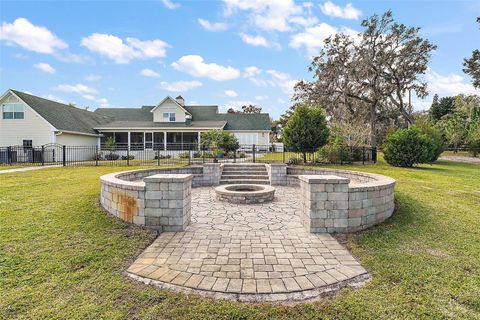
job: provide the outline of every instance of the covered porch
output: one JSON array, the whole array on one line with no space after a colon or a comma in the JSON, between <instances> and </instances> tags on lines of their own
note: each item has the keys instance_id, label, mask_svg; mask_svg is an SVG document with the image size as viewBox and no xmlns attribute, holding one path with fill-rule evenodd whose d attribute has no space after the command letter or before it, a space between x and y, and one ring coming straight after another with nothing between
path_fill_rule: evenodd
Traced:
<instances>
[{"instance_id":1,"label":"covered porch","mask_svg":"<svg viewBox=\"0 0 480 320\"><path fill-rule=\"evenodd\" d=\"M99 147L103 150L108 148L107 139L112 138L115 142L115 148L118 150L171 150L194 150L198 149L201 137L201 131L190 132L180 131L142 131L136 130L134 131L117 131L101 132L102 135L99 141Z\"/></svg>"}]
</instances>

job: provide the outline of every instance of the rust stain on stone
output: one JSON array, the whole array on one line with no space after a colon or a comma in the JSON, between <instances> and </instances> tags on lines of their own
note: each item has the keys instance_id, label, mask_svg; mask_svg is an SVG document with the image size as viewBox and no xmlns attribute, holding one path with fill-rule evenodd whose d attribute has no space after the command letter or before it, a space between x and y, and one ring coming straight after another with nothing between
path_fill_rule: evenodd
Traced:
<instances>
[{"instance_id":1,"label":"rust stain on stone","mask_svg":"<svg viewBox=\"0 0 480 320\"><path fill-rule=\"evenodd\" d=\"M136 211L136 200L133 198L129 196L123 195L119 195L119 203L121 207L121 214L120 218L128 222L132 223L133 221L133 216L135 215Z\"/></svg>"}]
</instances>

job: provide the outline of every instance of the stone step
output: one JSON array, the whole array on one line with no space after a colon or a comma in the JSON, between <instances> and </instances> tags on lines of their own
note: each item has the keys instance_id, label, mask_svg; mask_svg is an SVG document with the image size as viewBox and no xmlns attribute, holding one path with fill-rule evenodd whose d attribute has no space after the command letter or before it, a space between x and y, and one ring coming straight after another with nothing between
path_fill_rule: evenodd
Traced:
<instances>
[{"instance_id":1,"label":"stone step","mask_svg":"<svg viewBox=\"0 0 480 320\"><path fill-rule=\"evenodd\" d=\"M270 181L269 180L251 179L223 179L223 177L220 181L220 184L257 184L270 185Z\"/></svg>"},{"instance_id":2,"label":"stone step","mask_svg":"<svg viewBox=\"0 0 480 320\"><path fill-rule=\"evenodd\" d=\"M244 168L228 167L224 167L223 170L223 172L238 171L245 171L260 172L267 171L266 169L261 167L257 168Z\"/></svg>"},{"instance_id":3,"label":"stone step","mask_svg":"<svg viewBox=\"0 0 480 320\"><path fill-rule=\"evenodd\" d=\"M224 164L224 168L265 168L265 165L263 164Z\"/></svg>"},{"instance_id":4,"label":"stone step","mask_svg":"<svg viewBox=\"0 0 480 320\"><path fill-rule=\"evenodd\" d=\"M241 175L225 175L225 174L220 178L225 179L255 179L255 180L259 179L264 180L269 180L268 175L253 175L249 174Z\"/></svg>"}]
</instances>

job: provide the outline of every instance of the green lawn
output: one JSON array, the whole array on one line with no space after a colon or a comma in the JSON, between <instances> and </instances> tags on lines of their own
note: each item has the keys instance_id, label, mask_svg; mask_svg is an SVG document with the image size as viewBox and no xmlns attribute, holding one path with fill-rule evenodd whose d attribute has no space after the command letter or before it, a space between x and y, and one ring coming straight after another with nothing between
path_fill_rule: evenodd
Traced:
<instances>
[{"instance_id":1,"label":"green lawn","mask_svg":"<svg viewBox=\"0 0 480 320\"><path fill-rule=\"evenodd\" d=\"M40 319L54 318L123 319L141 318L182 319L309 319L333 318L342 319L439 318L459 318L480 319L480 172L478 165L444 162L412 169L392 168L381 160L377 165L350 167L344 167L389 175L397 179L396 195L398 210L393 217L381 226L348 238L347 245L373 276L373 280L361 289L343 289L336 298L328 301L287 306L267 304L246 304L223 301L214 301L196 296L173 293L146 286L127 279L122 273L129 264L155 237L152 233L107 216L98 208L99 176L106 173L128 169L124 167L69 167L0 175L0 319L23 318Z\"/></svg>"},{"instance_id":2,"label":"green lawn","mask_svg":"<svg viewBox=\"0 0 480 320\"><path fill-rule=\"evenodd\" d=\"M1 166L0 167L0 171L5 170L20 168L26 167L22 165L3 165Z\"/></svg>"},{"instance_id":3,"label":"green lawn","mask_svg":"<svg viewBox=\"0 0 480 320\"><path fill-rule=\"evenodd\" d=\"M457 151L456 153L452 151L445 151L440 155L443 156L456 156L469 157L473 157L472 153L471 153L468 151Z\"/></svg>"}]
</instances>

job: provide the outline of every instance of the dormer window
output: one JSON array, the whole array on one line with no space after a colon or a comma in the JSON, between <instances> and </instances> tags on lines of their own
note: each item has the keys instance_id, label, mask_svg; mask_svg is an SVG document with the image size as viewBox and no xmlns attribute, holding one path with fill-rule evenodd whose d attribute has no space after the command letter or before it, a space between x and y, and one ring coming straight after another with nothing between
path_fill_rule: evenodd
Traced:
<instances>
[{"instance_id":1,"label":"dormer window","mask_svg":"<svg viewBox=\"0 0 480 320\"><path fill-rule=\"evenodd\" d=\"M175 114L176 113L172 113L166 112L167 113L163 113L163 121L166 122L174 122L176 121Z\"/></svg>"},{"instance_id":2,"label":"dormer window","mask_svg":"<svg viewBox=\"0 0 480 320\"><path fill-rule=\"evenodd\" d=\"M6 120L17 119L24 119L24 108L22 104L8 103L2 105L2 118Z\"/></svg>"}]
</instances>

